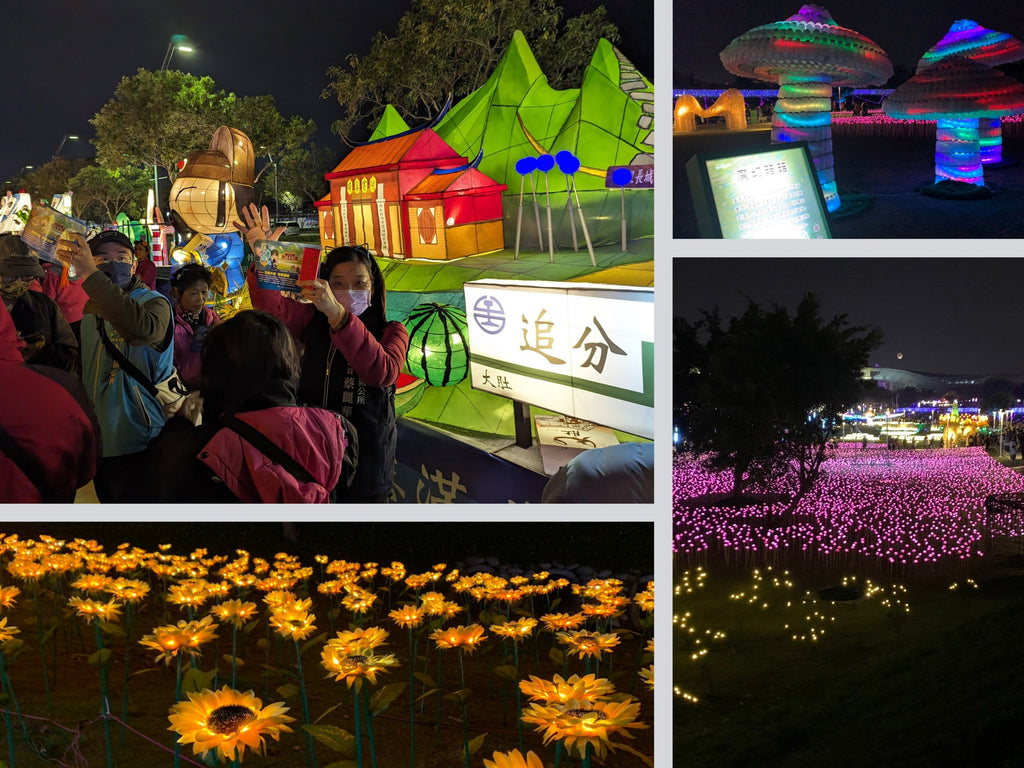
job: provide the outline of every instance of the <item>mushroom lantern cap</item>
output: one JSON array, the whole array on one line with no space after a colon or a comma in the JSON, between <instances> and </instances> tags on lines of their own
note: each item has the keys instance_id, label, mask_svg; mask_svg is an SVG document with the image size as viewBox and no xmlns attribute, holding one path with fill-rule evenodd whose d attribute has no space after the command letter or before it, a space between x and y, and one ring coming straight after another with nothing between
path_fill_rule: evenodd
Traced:
<instances>
[{"instance_id":1,"label":"mushroom lantern cap","mask_svg":"<svg viewBox=\"0 0 1024 768\"><path fill-rule=\"evenodd\" d=\"M1024 113L1024 85L999 71L962 56L952 56L941 60L916 74L885 99L882 105L884 113L891 118L918 120L965 119L1019 114Z\"/></svg>"},{"instance_id":2,"label":"mushroom lantern cap","mask_svg":"<svg viewBox=\"0 0 1024 768\"><path fill-rule=\"evenodd\" d=\"M963 19L954 22L944 37L924 54L918 63L916 72L920 72L943 58L958 55L966 57L990 67L998 66L1018 61L1024 58L1024 43L1007 33L990 30L983 27L971 20Z\"/></svg>"},{"instance_id":3,"label":"mushroom lantern cap","mask_svg":"<svg viewBox=\"0 0 1024 768\"><path fill-rule=\"evenodd\" d=\"M783 77L806 76L824 80L835 86L882 84L893 75L893 67L885 52L873 41L853 30L837 25L827 10L819 6L809 4L801 7L798 13L785 20L755 27L732 41L719 55L729 73L776 83Z\"/></svg>"}]
</instances>

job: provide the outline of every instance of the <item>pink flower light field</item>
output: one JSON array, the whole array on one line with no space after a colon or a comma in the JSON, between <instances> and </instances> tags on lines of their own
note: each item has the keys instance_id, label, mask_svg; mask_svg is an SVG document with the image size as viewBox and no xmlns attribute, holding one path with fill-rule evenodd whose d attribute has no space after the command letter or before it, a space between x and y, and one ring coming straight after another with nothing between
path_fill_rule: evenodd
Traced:
<instances>
[{"instance_id":1,"label":"pink flower light field","mask_svg":"<svg viewBox=\"0 0 1024 768\"><path fill-rule=\"evenodd\" d=\"M818 482L801 501L791 516L784 516L786 502L762 503L743 507L703 505L698 497L729 492L731 484L730 474L707 472L693 455L683 454L675 459L673 482L674 516L674 551L689 558L710 553L736 557L786 555L838 567L865 561L915 570L928 566L960 563L982 556L981 541L987 536L1021 536L1021 516L987 518L984 498L993 493L1024 492L1024 478L990 458L982 448L890 451L879 445L862 452L859 446L840 446L825 462ZM751 490L762 493L790 493L794 489L781 486Z\"/></svg>"}]
</instances>

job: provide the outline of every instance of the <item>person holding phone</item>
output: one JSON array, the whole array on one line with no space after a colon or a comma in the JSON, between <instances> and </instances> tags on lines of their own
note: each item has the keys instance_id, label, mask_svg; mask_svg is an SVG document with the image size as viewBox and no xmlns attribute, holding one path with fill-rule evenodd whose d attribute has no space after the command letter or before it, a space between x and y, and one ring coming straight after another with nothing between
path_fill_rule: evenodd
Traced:
<instances>
[{"instance_id":1,"label":"person holding phone","mask_svg":"<svg viewBox=\"0 0 1024 768\"><path fill-rule=\"evenodd\" d=\"M102 503L144 501L144 467L138 466L141 456L151 440L159 434L165 423L163 408L157 399L119 364L110 350L114 348L154 384L168 379L173 369L173 322L171 305L166 297L150 289L135 275L136 261L133 244L123 233L106 229L88 240L76 233L58 243L57 256L75 269L89 300L85 306L81 327L83 380L99 421L103 451L94 480L97 497Z\"/></svg>"},{"instance_id":2,"label":"person holding phone","mask_svg":"<svg viewBox=\"0 0 1024 768\"><path fill-rule=\"evenodd\" d=\"M358 463L352 484L346 489L338 489L338 502L386 503L392 488L398 429L394 409L395 384L405 362L409 344L408 333L403 323L385 320L386 292L383 277L374 259L365 248L341 246L327 253L316 280L299 281L306 303L290 300L279 292L259 288L254 266L249 266L247 281L253 306L278 316L304 348L298 394L300 403L336 411L352 422L358 447ZM277 240L284 227L271 228L268 208L251 204L241 212L246 223L234 222L251 249L257 240Z\"/></svg>"}]
</instances>

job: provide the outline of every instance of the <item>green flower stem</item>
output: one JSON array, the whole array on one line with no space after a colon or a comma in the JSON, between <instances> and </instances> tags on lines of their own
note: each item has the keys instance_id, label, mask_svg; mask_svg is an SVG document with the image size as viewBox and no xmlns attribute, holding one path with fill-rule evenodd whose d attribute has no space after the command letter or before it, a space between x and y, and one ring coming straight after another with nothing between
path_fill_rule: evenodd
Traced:
<instances>
[{"instance_id":1,"label":"green flower stem","mask_svg":"<svg viewBox=\"0 0 1024 768\"><path fill-rule=\"evenodd\" d=\"M372 718L373 716L370 709L369 701L369 697L366 697L362 699L365 707L365 719L370 749L371 761L372 768L377 768L377 764L375 752L375 745Z\"/></svg>"},{"instance_id":2,"label":"green flower stem","mask_svg":"<svg viewBox=\"0 0 1024 768\"><path fill-rule=\"evenodd\" d=\"M126 601L125 606L125 649L122 706L121 729L121 744L124 748L126 741L126 732L128 697L129 665L130 633L130 625L131 603Z\"/></svg>"},{"instance_id":3,"label":"green flower stem","mask_svg":"<svg viewBox=\"0 0 1024 768\"><path fill-rule=\"evenodd\" d=\"M354 713L355 746L356 748L356 762L357 768L363 768L362 749L361 707L359 689L358 687L353 687Z\"/></svg>"},{"instance_id":4,"label":"green flower stem","mask_svg":"<svg viewBox=\"0 0 1024 768\"><path fill-rule=\"evenodd\" d=\"M302 700L304 721L307 726L311 724L308 701L301 662L301 654L298 641L294 640L297 661L298 675ZM307 760L312 763L313 768L317 768L317 764L315 742L311 734L306 733L307 753Z\"/></svg>"},{"instance_id":5,"label":"green flower stem","mask_svg":"<svg viewBox=\"0 0 1024 768\"><path fill-rule=\"evenodd\" d=\"M47 710L52 711L51 699L46 657L46 649L43 640L43 617L40 610L38 584L38 579L33 582L33 600L37 621L37 628L40 645L40 654L42 662L43 672L43 678Z\"/></svg>"},{"instance_id":6,"label":"green flower stem","mask_svg":"<svg viewBox=\"0 0 1024 768\"><path fill-rule=\"evenodd\" d=\"M524 749L524 740L523 731L521 697L521 690L517 682L521 676L519 667L518 646L518 642L514 642L514 656L517 675L517 680L515 684L516 700L516 716L518 733L519 747L521 753Z\"/></svg>"},{"instance_id":7,"label":"green flower stem","mask_svg":"<svg viewBox=\"0 0 1024 768\"><path fill-rule=\"evenodd\" d=\"M102 712L107 755L107 762L108 768L113 768L112 748L111 744L108 705L108 671L106 665L100 657L99 661L101 684L101 696ZM95 629L97 648L100 653L103 649L102 636L99 625L99 620L94 618L93 623Z\"/></svg>"},{"instance_id":8,"label":"green flower stem","mask_svg":"<svg viewBox=\"0 0 1024 768\"><path fill-rule=\"evenodd\" d=\"M584 750L584 756L582 762L582 768L591 768L591 752L592 748L590 744L586 743Z\"/></svg>"},{"instance_id":9,"label":"green flower stem","mask_svg":"<svg viewBox=\"0 0 1024 768\"><path fill-rule=\"evenodd\" d=\"M560 740L556 742L554 768L560 768L563 750L562 741Z\"/></svg>"},{"instance_id":10,"label":"green flower stem","mask_svg":"<svg viewBox=\"0 0 1024 768\"><path fill-rule=\"evenodd\" d=\"M181 682L182 678L181 671L181 651L175 654L176 662L176 703L181 702ZM179 768L180 764L180 744L179 740L175 740L174 751L174 768Z\"/></svg>"},{"instance_id":11,"label":"green flower stem","mask_svg":"<svg viewBox=\"0 0 1024 768\"><path fill-rule=\"evenodd\" d=\"M232 650L232 681L231 685L232 689L236 689L236 665L237 643L237 639L238 625L233 623Z\"/></svg>"},{"instance_id":12,"label":"green flower stem","mask_svg":"<svg viewBox=\"0 0 1024 768\"><path fill-rule=\"evenodd\" d=\"M409 682L410 716L410 768L415 768L415 709L414 678L416 654L416 648L414 634L411 624L408 630L409 634L409 644L411 651Z\"/></svg>"},{"instance_id":13,"label":"green flower stem","mask_svg":"<svg viewBox=\"0 0 1024 768\"><path fill-rule=\"evenodd\" d=\"M176 661L176 703L181 702L181 685L182 681L181 666L181 654L180 651L175 655Z\"/></svg>"},{"instance_id":14,"label":"green flower stem","mask_svg":"<svg viewBox=\"0 0 1024 768\"><path fill-rule=\"evenodd\" d=\"M4 707L4 716L10 768L15 768L15 753L10 711L9 707ZM0 652L0 676L6 684L6 672L4 667L2 650Z\"/></svg>"},{"instance_id":15,"label":"green flower stem","mask_svg":"<svg viewBox=\"0 0 1024 768\"><path fill-rule=\"evenodd\" d=\"M436 721L436 745L440 747L440 727L441 699L442 694L441 687L441 682L442 664L441 666L442 654L439 648L438 651L438 668L437 683L438 687L437 696Z\"/></svg>"},{"instance_id":16,"label":"green flower stem","mask_svg":"<svg viewBox=\"0 0 1024 768\"><path fill-rule=\"evenodd\" d=\"M266 622L265 639L265 671L264 675L265 681L264 700L269 699L269 680L270 676L269 667L270 649L271 641L270 630L271 626L269 620Z\"/></svg>"},{"instance_id":17,"label":"green flower stem","mask_svg":"<svg viewBox=\"0 0 1024 768\"><path fill-rule=\"evenodd\" d=\"M8 675L3 670L2 677L2 688L7 691L8 696L10 697L18 717L23 735L26 741L30 743L30 738L16 697L14 693L12 685ZM0 655L0 661L2 661L2 655Z\"/></svg>"},{"instance_id":18,"label":"green flower stem","mask_svg":"<svg viewBox=\"0 0 1024 768\"><path fill-rule=\"evenodd\" d=\"M460 697L460 702L462 711L464 746L464 764L465 768L470 768L469 738L468 733L468 715L464 697ZM460 647L459 654L460 680L461 693L465 692L465 681L463 659L464 654Z\"/></svg>"}]
</instances>

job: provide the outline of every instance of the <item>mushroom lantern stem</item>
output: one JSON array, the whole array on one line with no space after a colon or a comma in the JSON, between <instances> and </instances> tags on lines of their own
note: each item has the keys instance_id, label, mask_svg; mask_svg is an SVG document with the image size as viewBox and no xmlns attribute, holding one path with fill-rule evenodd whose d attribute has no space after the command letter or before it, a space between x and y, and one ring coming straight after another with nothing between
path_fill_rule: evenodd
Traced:
<instances>
[{"instance_id":1,"label":"mushroom lantern stem","mask_svg":"<svg viewBox=\"0 0 1024 768\"><path fill-rule=\"evenodd\" d=\"M779 78L779 91L772 122L772 142L806 141L817 173L819 183L829 212L837 210L841 204L835 179L832 151L831 120L831 106L832 84L828 76L784 75Z\"/></svg>"},{"instance_id":2,"label":"mushroom lantern stem","mask_svg":"<svg viewBox=\"0 0 1024 768\"><path fill-rule=\"evenodd\" d=\"M979 138L979 119L938 119L936 133L935 170L935 181L952 180L980 186L984 184L982 161Z\"/></svg>"}]
</instances>

